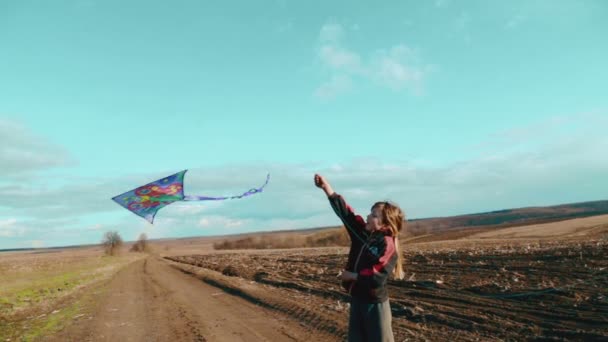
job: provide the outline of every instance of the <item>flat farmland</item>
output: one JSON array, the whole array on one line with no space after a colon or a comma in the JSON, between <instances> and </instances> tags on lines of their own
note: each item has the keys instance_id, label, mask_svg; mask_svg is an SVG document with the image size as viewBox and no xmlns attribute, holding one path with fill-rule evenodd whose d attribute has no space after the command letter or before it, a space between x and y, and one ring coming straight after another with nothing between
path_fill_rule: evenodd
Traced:
<instances>
[{"instance_id":1,"label":"flat farmland","mask_svg":"<svg viewBox=\"0 0 608 342\"><path fill-rule=\"evenodd\" d=\"M135 254L126 254L112 257L104 256L101 248L88 247L84 248L57 249L0 253L0 341L24 341L35 340L61 329L66 325L85 318L90 294L99 291L102 285L119 270L142 256Z\"/></svg>"},{"instance_id":2,"label":"flat farmland","mask_svg":"<svg viewBox=\"0 0 608 342\"><path fill-rule=\"evenodd\" d=\"M403 281L389 280L389 288L395 337L399 341L430 341L454 339L464 341L491 340L608 340L608 228L606 216L524 227L513 227L492 231L455 234L437 235L423 243L413 239L403 244L406 276ZM244 298L271 307L322 331L332 334L339 340L345 337L348 318L348 297L341 289L338 276L346 261L347 248L311 248L292 250L220 252L165 257L188 272ZM258 284L259 289L242 289L238 284ZM246 282L229 282L228 278L239 278Z\"/></svg>"},{"instance_id":3,"label":"flat farmland","mask_svg":"<svg viewBox=\"0 0 608 342\"><path fill-rule=\"evenodd\" d=\"M0 342L28 341L343 341L347 333L349 298L340 286L339 274L346 262L348 247L218 250L213 246L227 238L212 237L150 241L151 253L122 253L115 257L105 257L100 247L0 253ZM388 281L396 341L498 341L502 340L579 341L608 340L608 216L594 216L558 222L500 228L467 228L403 238L401 247L405 258L406 279ZM272 239L306 241L312 232L253 233L255 238L272 246Z\"/></svg>"}]
</instances>

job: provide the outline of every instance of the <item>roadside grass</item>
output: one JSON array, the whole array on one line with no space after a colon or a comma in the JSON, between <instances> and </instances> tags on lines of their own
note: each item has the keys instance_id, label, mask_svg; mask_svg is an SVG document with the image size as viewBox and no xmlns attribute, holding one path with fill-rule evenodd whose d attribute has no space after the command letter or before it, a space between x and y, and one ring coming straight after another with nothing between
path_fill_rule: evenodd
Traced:
<instances>
[{"instance_id":1,"label":"roadside grass","mask_svg":"<svg viewBox=\"0 0 608 342\"><path fill-rule=\"evenodd\" d=\"M287 248L329 247L332 246L348 246L350 242L347 232L342 228L330 228L320 231L312 233L285 232L281 233L267 233L238 239L230 238L213 244L214 249L218 250L235 249L264 249Z\"/></svg>"},{"instance_id":2,"label":"roadside grass","mask_svg":"<svg viewBox=\"0 0 608 342\"><path fill-rule=\"evenodd\" d=\"M77 296L71 300L67 300L59 304L55 310L48 314L43 314L30 320L28 324L27 329L23 331L20 337L13 341L26 342L31 342L44 340L44 337L50 335L63 329L78 321L92 319L92 314L97 298L105 292L104 285L111 279L106 279L93 283L87 286L87 290Z\"/></svg>"},{"instance_id":3,"label":"roadside grass","mask_svg":"<svg viewBox=\"0 0 608 342\"><path fill-rule=\"evenodd\" d=\"M65 324L74 320L83 309L80 299L79 300L61 309L54 310L51 314L37 317L37 320L30 321L31 325L25 333L20 337L20 341L34 341L38 338L63 328Z\"/></svg>"},{"instance_id":4,"label":"roadside grass","mask_svg":"<svg viewBox=\"0 0 608 342\"><path fill-rule=\"evenodd\" d=\"M58 298L77 287L91 282L101 277L121 261L119 258L102 257L91 260L85 260L67 267L62 270L55 271L51 268L43 272L31 274L26 273L19 274L19 278L15 279L13 283L7 282L5 277L0 288L0 314L10 314L44 302Z\"/></svg>"},{"instance_id":5,"label":"roadside grass","mask_svg":"<svg viewBox=\"0 0 608 342\"><path fill-rule=\"evenodd\" d=\"M74 319L83 309L83 300L91 290L128 264L142 257L141 253L133 253L112 257L102 256L97 253L66 254L35 256L25 254L2 259L0 254L0 262L4 262L4 266L0 272L0 342L11 341L31 341L62 328Z\"/></svg>"}]
</instances>

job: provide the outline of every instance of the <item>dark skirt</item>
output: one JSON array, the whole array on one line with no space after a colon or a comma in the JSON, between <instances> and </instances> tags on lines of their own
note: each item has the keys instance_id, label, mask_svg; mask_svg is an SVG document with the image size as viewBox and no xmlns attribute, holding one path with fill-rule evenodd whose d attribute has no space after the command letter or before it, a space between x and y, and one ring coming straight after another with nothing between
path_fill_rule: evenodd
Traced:
<instances>
[{"instance_id":1,"label":"dark skirt","mask_svg":"<svg viewBox=\"0 0 608 342\"><path fill-rule=\"evenodd\" d=\"M348 338L348 342L393 342L394 338L392 330L392 317L389 300L379 303L369 303L353 297L351 299Z\"/></svg>"}]
</instances>

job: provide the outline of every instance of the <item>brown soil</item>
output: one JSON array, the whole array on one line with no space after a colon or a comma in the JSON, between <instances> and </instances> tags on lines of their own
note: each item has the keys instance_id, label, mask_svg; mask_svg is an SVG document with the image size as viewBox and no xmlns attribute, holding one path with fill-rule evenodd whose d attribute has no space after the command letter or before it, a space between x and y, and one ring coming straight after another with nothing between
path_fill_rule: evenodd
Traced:
<instances>
[{"instance_id":1,"label":"brown soil","mask_svg":"<svg viewBox=\"0 0 608 342\"><path fill-rule=\"evenodd\" d=\"M497 340L608 340L608 241L602 240L579 241L503 242L470 247L406 246L406 277L404 281L389 281L389 291L393 316L393 327L397 341L425 341L455 340L462 341ZM206 269L264 286L267 292L237 291L233 292L252 301L262 301L306 324L312 323L339 338L345 338L348 310L348 298L341 290L337 276L346 259L346 249L339 248L196 255L169 257L172 261L188 265L194 269ZM299 309L288 303L300 303Z\"/></svg>"},{"instance_id":2,"label":"brown soil","mask_svg":"<svg viewBox=\"0 0 608 342\"><path fill-rule=\"evenodd\" d=\"M570 341L608 340L608 226L605 216L552 224L489 230L454 231L412 239L403 244L406 276L403 281L390 280L388 285L396 341L495 341L499 340ZM118 273L98 296L91 311L54 336L44 337L45 341L334 341L346 339L349 299L340 287L338 273L344 266L348 249L343 247L267 250L213 251L208 240L162 241L163 258L151 257L135 262Z\"/></svg>"},{"instance_id":3,"label":"brown soil","mask_svg":"<svg viewBox=\"0 0 608 342\"><path fill-rule=\"evenodd\" d=\"M277 312L257 305L206 283L173 267L159 259L151 257L132 264L118 273L108 285L91 316L85 317L53 336L46 336L43 341L286 341L327 340L327 336L314 330L309 329Z\"/></svg>"}]
</instances>

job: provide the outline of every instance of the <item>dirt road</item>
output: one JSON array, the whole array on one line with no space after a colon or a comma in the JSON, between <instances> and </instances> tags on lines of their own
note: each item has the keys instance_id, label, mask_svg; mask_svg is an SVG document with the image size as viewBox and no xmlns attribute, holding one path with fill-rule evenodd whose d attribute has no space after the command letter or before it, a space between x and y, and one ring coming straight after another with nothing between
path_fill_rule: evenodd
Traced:
<instances>
[{"instance_id":1,"label":"dirt road","mask_svg":"<svg viewBox=\"0 0 608 342\"><path fill-rule=\"evenodd\" d=\"M196 278L176 270L160 259L151 257L134 263L118 273L108 285L91 315L82 319L55 335L44 339L46 341L285 341L328 340L328 336L307 328L277 312L265 309L203 282Z\"/></svg>"}]
</instances>

